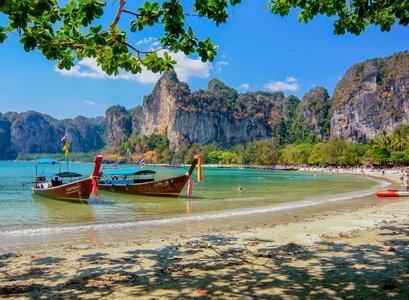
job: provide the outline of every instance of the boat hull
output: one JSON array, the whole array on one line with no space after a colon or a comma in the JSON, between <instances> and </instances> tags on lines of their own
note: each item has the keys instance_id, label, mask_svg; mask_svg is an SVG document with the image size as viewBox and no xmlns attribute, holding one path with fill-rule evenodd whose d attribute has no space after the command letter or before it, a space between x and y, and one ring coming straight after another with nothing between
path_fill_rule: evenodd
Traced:
<instances>
[{"instance_id":1,"label":"boat hull","mask_svg":"<svg viewBox=\"0 0 409 300\"><path fill-rule=\"evenodd\" d=\"M54 187L39 188L32 186L32 192L40 196L58 200L67 200L76 201L87 202L90 196L92 189L92 179L90 178L74 181L69 183Z\"/></svg>"},{"instance_id":2,"label":"boat hull","mask_svg":"<svg viewBox=\"0 0 409 300\"><path fill-rule=\"evenodd\" d=\"M103 190L127 194L138 195L161 196L166 196L177 197L183 189L190 176L186 175L182 175L177 177L140 183L126 184L98 184L98 189Z\"/></svg>"},{"instance_id":3,"label":"boat hull","mask_svg":"<svg viewBox=\"0 0 409 300\"><path fill-rule=\"evenodd\" d=\"M387 190L389 191L384 191L376 193L377 196L380 197L409 197L409 190Z\"/></svg>"}]
</instances>

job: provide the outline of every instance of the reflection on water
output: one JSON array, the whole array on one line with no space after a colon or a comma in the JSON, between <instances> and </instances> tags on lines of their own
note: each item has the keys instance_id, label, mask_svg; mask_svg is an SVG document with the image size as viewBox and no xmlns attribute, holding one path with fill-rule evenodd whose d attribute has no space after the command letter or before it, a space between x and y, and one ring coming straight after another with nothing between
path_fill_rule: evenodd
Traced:
<instances>
[{"instance_id":1,"label":"reflection on water","mask_svg":"<svg viewBox=\"0 0 409 300\"><path fill-rule=\"evenodd\" d=\"M43 213L44 218L46 218L46 222L50 224L60 224L63 222L74 224L78 222L83 223L95 223L96 219L95 213L92 206L85 203L81 203L76 201L65 201L55 200L39 196L35 194L31 194L36 203Z\"/></svg>"}]
</instances>

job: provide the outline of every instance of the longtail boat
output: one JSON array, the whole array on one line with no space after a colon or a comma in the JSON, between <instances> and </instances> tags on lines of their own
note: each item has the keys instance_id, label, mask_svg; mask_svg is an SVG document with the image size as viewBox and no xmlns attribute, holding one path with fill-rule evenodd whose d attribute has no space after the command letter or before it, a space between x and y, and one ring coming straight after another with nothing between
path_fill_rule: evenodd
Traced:
<instances>
[{"instance_id":1,"label":"longtail boat","mask_svg":"<svg viewBox=\"0 0 409 300\"><path fill-rule=\"evenodd\" d=\"M97 195L97 179L102 160L102 155L97 155L96 157L94 170L92 174L89 178L82 178L82 175L74 172L61 172L61 166L58 173L38 173L38 165L46 165L48 164L55 165L60 163L54 160L45 158L37 160L36 169L36 177L31 189L34 194L53 199L87 202L92 191Z\"/></svg>"},{"instance_id":2,"label":"longtail boat","mask_svg":"<svg viewBox=\"0 0 409 300\"><path fill-rule=\"evenodd\" d=\"M156 180L153 176L157 173L152 170L126 170L105 172L100 175L98 185L98 189L114 192L137 195L162 196L170 196L177 197L180 193L190 178L197 164L199 163L199 172L201 175L200 162L200 158L195 157L188 172L183 175L160 180Z\"/></svg>"}]
</instances>

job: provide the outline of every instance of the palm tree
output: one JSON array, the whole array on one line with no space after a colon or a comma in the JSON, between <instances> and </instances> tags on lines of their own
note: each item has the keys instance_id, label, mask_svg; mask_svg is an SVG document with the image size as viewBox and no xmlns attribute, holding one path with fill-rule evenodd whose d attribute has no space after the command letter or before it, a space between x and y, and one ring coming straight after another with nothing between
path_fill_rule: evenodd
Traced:
<instances>
[{"instance_id":1,"label":"palm tree","mask_svg":"<svg viewBox=\"0 0 409 300\"><path fill-rule=\"evenodd\" d=\"M406 147L408 144L408 139L406 135L404 133L402 129L403 128L396 128L393 133L393 137L391 143L393 150L398 151L403 151Z\"/></svg>"},{"instance_id":2,"label":"palm tree","mask_svg":"<svg viewBox=\"0 0 409 300\"><path fill-rule=\"evenodd\" d=\"M380 147L382 148L389 149L389 148L391 145L391 140L389 136L388 135L387 131L384 129L383 128L381 136L379 138L378 142Z\"/></svg>"}]
</instances>

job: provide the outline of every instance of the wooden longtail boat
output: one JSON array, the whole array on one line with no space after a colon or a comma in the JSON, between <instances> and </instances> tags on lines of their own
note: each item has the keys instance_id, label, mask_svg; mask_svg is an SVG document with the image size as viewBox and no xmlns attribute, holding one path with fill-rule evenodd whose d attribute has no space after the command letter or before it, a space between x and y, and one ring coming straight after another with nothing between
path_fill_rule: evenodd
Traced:
<instances>
[{"instance_id":1,"label":"wooden longtail boat","mask_svg":"<svg viewBox=\"0 0 409 300\"><path fill-rule=\"evenodd\" d=\"M180 176L159 180L155 180L154 175L157 172L150 170L129 170L107 172L102 174L102 180L100 177L98 184L98 189L127 194L158 196L170 196L177 197L180 193L191 176L195 168L199 161L199 158L195 157L188 172L185 174Z\"/></svg>"},{"instance_id":2,"label":"wooden longtail boat","mask_svg":"<svg viewBox=\"0 0 409 300\"><path fill-rule=\"evenodd\" d=\"M102 160L102 156L97 154L96 158L94 170L90 178L81 178L83 175L72 172L61 172L61 167L59 172L54 174L55 173L44 174L46 173L37 174L38 165L50 164L54 165L59 163L58 161L47 159L41 159L37 160L35 181L32 186L32 192L41 196L53 199L87 202L93 189L95 196L97 183L97 177Z\"/></svg>"}]
</instances>

